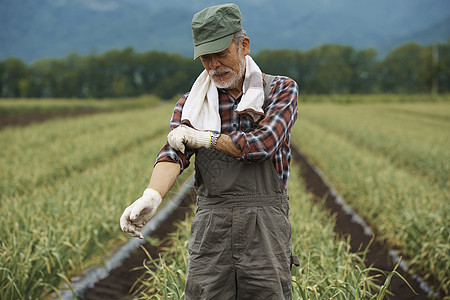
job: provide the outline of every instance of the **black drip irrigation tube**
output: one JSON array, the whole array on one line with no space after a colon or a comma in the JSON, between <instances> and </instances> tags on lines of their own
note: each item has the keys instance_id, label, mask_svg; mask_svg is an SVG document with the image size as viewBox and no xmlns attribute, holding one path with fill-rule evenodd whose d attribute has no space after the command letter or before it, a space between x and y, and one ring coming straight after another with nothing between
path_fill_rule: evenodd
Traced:
<instances>
[{"instance_id":1,"label":"black drip irrigation tube","mask_svg":"<svg viewBox=\"0 0 450 300\"><path fill-rule=\"evenodd\" d=\"M86 291L93 287L99 281L109 276L109 273L114 269L121 265L122 261L129 257L132 253L134 251L147 241L144 239L131 238L128 242L119 248L110 259L105 260L103 266L95 266L88 269L83 273L83 275L71 278L70 283L71 281L70 287L65 285L59 295L53 293L50 297L50 299L56 299L67 300L78 299L84 295ZM186 196L192 190L194 183L194 179L192 175L183 185L181 189L174 198L170 199L158 212L144 227L142 231L143 236L149 236L175 211Z\"/></svg>"},{"instance_id":2,"label":"black drip irrigation tube","mask_svg":"<svg viewBox=\"0 0 450 300\"><path fill-rule=\"evenodd\" d=\"M337 191L324 175L324 173L309 160L305 154L294 145L292 145L293 154L297 161L301 162L308 168L319 178L321 183L325 186L328 191L328 196L331 196L335 203L340 209L343 212L351 218L351 222L359 225L362 229L365 235L370 239L374 236L374 232L361 216L347 204L343 197L339 195ZM389 256L394 266L395 265L399 264L400 269L406 274L408 274L409 280L413 279L426 295L432 299L439 299L442 297L439 292L434 291L430 286L430 284L422 277L411 272L408 261L404 259L399 250L389 250ZM407 298L410 299L417 299L415 298ZM412 283L408 281L408 283Z\"/></svg>"}]
</instances>

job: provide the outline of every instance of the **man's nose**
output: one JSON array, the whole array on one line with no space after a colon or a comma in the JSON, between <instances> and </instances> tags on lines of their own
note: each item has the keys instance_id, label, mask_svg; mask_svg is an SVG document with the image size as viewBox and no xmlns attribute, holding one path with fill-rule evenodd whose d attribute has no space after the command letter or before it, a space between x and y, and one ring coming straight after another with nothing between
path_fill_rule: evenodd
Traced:
<instances>
[{"instance_id":1,"label":"man's nose","mask_svg":"<svg viewBox=\"0 0 450 300\"><path fill-rule=\"evenodd\" d=\"M214 57L212 57L209 63L210 68L214 69L220 66L221 64L219 59Z\"/></svg>"}]
</instances>

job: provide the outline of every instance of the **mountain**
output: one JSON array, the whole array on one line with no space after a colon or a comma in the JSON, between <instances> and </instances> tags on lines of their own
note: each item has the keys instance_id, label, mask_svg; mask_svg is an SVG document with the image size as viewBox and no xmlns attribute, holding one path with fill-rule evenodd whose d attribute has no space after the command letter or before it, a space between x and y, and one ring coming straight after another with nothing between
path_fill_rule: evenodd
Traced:
<instances>
[{"instance_id":1,"label":"mountain","mask_svg":"<svg viewBox=\"0 0 450 300\"><path fill-rule=\"evenodd\" d=\"M0 61L13 56L30 63L43 58L59 58L75 52L81 55L92 53L101 53L114 48L132 47L139 52L151 50L158 50L179 53L186 56L192 55L192 41L190 25L193 14L207 6L224 2L213 0L175 0L169 1L149 0L0 0ZM251 38L251 49L255 53L263 49L291 48L304 50L326 43L332 43L350 45L358 49L363 48L374 47L382 54L405 42L414 41L424 44L439 42L446 42L450 34L450 1L445 0L282 0L235 0L243 15L242 24Z\"/></svg>"},{"instance_id":2,"label":"mountain","mask_svg":"<svg viewBox=\"0 0 450 300\"><path fill-rule=\"evenodd\" d=\"M429 45L437 42L446 43L450 42L450 17L447 17L421 30L416 31L406 35L396 37L390 40L386 40L385 42L381 43L379 47L381 54L385 54L396 46L400 44L406 43L412 41L425 45Z\"/></svg>"}]
</instances>

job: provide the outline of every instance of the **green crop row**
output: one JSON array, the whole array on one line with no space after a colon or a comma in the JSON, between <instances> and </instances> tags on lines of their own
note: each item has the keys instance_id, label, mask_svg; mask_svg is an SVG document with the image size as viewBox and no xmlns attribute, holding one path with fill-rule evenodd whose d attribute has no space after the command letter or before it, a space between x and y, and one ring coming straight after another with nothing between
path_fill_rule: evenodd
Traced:
<instances>
[{"instance_id":1,"label":"green crop row","mask_svg":"<svg viewBox=\"0 0 450 300\"><path fill-rule=\"evenodd\" d=\"M305 189L300 179L298 166L294 164L288 189L290 197L290 214L291 218L293 251L299 258L301 267L294 267L292 271L292 283L293 299L337 299L382 299L386 292L386 285L380 286L374 283L374 277L379 275L384 276L379 272L369 274L370 268L365 267L361 254L350 253L348 240L336 239L333 232L334 221L323 208L323 202L316 205L313 197L305 193ZM170 235L164 242L169 244L159 259L150 259L144 266L146 272L139 281L134 284L134 295L140 299L183 299L187 266L188 254L187 247L190 235L190 225L193 215L189 215L186 220L178 224L177 231ZM390 274L384 284L389 285Z\"/></svg>"},{"instance_id":2,"label":"green crop row","mask_svg":"<svg viewBox=\"0 0 450 300\"><path fill-rule=\"evenodd\" d=\"M50 121L45 123L24 128L12 128L0 132L0 141L2 149L0 185L2 189L0 201L0 289L1 299L40 299L58 289L61 284L91 265L101 262L102 257L127 240L128 236L120 231L119 218L125 207L140 196L148 181L157 152L165 141L168 130L168 117L171 113L171 104L157 108L119 113L104 114L73 119Z\"/></svg>"},{"instance_id":3,"label":"green crop row","mask_svg":"<svg viewBox=\"0 0 450 300\"><path fill-rule=\"evenodd\" d=\"M446 102L429 104L382 104L360 105L311 105L306 107L304 112L305 120L318 125L328 132L337 134L359 147L365 148L369 151L383 155L399 168L402 168L412 173L418 172L429 180L439 185L443 188L449 188L450 158L448 135L450 131L450 103Z\"/></svg>"},{"instance_id":4,"label":"green crop row","mask_svg":"<svg viewBox=\"0 0 450 300\"><path fill-rule=\"evenodd\" d=\"M87 116L69 120L61 119L35 126L23 128L15 128L7 129L1 132L0 146L2 150L0 161L2 168L0 176L0 190L2 194L15 195L20 195L39 186L51 185L56 181L69 176L75 172L81 172L92 167L97 164L107 163L110 158L135 148L144 142L168 132L168 122L153 122L156 118L147 110L138 112L130 111L108 114L97 117L91 117ZM159 112L155 111L156 117Z\"/></svg>"},{"instance_id":5,"label":"green crop row","mask_svg":"<svg viewBox=\"0 0 450 300\"><path fill-rule=\"evenodd\" d=\"M450 293L450 278L447 273L450 268L450 200L448 180L450 158L448 134L450 127L450 103L428 103L424 104L363 104L342 105L328 104L303 104L302 116L293 131L293 140L323 171L327 177L352 207L376 229L378 237L386 242L390 247L398 249L409 259L411 269L426 278L431 278L437 282L435 288L442 289L446 294Z\"/></svg>"}]
</instances>

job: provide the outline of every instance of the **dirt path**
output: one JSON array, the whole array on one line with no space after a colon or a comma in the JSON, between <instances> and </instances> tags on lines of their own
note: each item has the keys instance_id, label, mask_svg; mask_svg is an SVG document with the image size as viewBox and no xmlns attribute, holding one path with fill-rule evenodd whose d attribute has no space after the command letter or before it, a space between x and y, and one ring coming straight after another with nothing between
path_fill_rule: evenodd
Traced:
<instances>
[{"instance_id":1,"label":"dirt path","mask_svg":"<svg viewBox=\"0 0 450 300\"><path fill-rule=\"evenodd\" d=\"M25 126L36 123L41 123L52 119L63 118L75 117L83 115L93 114L100 113L106 111L92 110L87 111L69 112L47 113L31 113L0 117L0 130L9 127Z\"/></svg>"}]
</instances>

